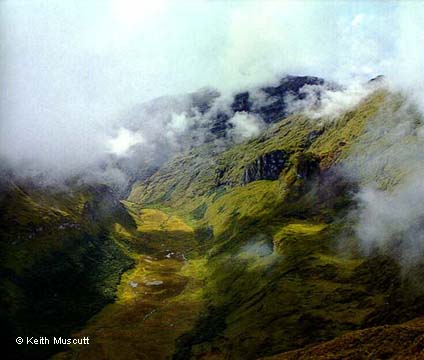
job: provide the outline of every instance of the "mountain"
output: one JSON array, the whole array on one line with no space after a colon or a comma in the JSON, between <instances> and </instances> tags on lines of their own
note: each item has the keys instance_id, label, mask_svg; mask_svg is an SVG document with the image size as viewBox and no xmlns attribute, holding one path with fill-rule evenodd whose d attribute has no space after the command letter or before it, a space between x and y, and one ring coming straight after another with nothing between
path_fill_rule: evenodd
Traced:
<instances>
[{"instance_id":1,"label":"mountain","mask_svg":"<svg viewBox=\"0 0 424 360\"><path fill-rule=\"evenodd\" d=\"M265 87L261 90L270 97L258 107L251 104L252 91L237 93L230 103L230 114L242 112L261 117L266 125L260 134L242 142L226 142L225 147L214 141L206 141L185 147L155 163L148 173L135 171L128 197L119 199L105 184L84 184L74 179L59 189L11 179L3 183L1 202L1 270L2 331L12 340L25 332L31 335L89 337L91 345L73 345L66 347L13 347L17 358L44 358L53 354L55 359L256 359L269 357L277 359L419 358L422 354L424 299L422 284L423 268L422 256L406 264L402 256L406 239L422 232L422 222L405 223L393 233L378 228L389 239L380 246L365 249L358 226L364 219L363 192L373 185L390 200L420 162L420 158L412 156L419 149L421 117L403 95L386 90L383 79L357 104L333 116L310 117L309 112L289 112L285 100L289 91L302 101L304 85L321 86L326 82L315 77L287 77L274 87ZM197 103L194 117L209 114L206 121L211 137L223 136L228 120L212 110L219 95L212 90L185 97L190 109ZM149 111L153 113L172 100L160 99ZM382 214L397 214L393 207Z\"/></svg>"},{"instance_id":2,"label":"mountain","mask_svg":"<svg viewBox=\"0 0 424 360\"><path fill-rule=\"evenodd\" d=\"M119 123L134 132L139 132L149 140L133 147L133 151L125 157L117 160L117 166L130 178L130 183L150 176L164 163L177 153L195 148L205 143L213 144L218 142L222 146L232 146L231 131L235 126L232 120L237 114L248 114L260 124L264 123L264 127L280 120L291 112L288 101L292 102L304 99L307 95L305 88L312 87L318 99L321 92L327 89L340 89L336 84L329 83L319 77L305 76L284 76L274 84L254 87L230 94L222 94L215 89L205 88L192 93L174 96L165 96L140 104L126 113Z\"/></svg>"}]
</instances>

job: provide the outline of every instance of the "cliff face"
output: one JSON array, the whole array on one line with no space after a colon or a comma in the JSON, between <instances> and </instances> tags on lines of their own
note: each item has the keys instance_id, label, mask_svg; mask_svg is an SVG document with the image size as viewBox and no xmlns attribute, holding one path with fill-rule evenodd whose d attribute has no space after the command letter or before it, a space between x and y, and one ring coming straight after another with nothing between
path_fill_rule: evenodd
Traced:
<instances>
[{"instance_id":1,"label":"cliff face","mask_svg":"<svg viewBox=\"0 0 424 360\"><path fill-rule=\"evenodd\" d=\"M289 157L285 151L281 150L275 150L264 154L257 158L254 162L247 165L244 170L243 176L241 181L244 185L254 181L261 180L277 180L282 170L286 164Z\"/></svg>"},{"instance_id":2,"label":"cliff face","mask_svg":"<svg viewBox=\"0 0 424 360\"><path fill-rule=\"evenodd\" d=\"M271 100L269 104L259 107L257 112L264 120L267 123L271 123L275 122L289 114L286 102L286 96L291 95L293 99L303 99L306 95L300 91L306 85L326 85L324 79L310 76L288 76L281 79L280 83L276 86L271 86L263 88L263 90ZM334 88L334 85L330 86ZM327 86L330 87L329 83Z\"/></svg>"}]
</instances>

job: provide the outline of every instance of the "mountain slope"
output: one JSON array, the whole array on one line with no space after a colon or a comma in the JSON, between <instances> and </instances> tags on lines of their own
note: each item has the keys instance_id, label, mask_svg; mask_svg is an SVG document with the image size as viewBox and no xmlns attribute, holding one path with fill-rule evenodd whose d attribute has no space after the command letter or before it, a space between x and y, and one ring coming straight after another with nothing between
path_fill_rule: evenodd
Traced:
<instances>
[{"instance_id":1,"label":"mountain slope","mask_svg":"<svg viewBox=\"0 0 424 360\"><path fill-rule=\"evenodd\" d=\"M175 156L134 184L127 200L119 201L107 186L71 183L64 189L37 188L31 184L7 183L2 193L1 267L2 275L2 319L13 328L12 337L26 330L91 338L93 345L41 350L38 354L18 353L20 357L42 357L60 351L55 358L192 359L255 359L272 355L313 357L327 351L329 356L362 356L365 348L356 340L375 335L375 345L380 349L380 331L389 336L397 334L412 346L407 351L393 344L393 354L414 350L421 328L420 318L410 325L395 325L424 315L424 291L421 282L424 267L422 261L406 268L399 260L400 239L396 237L387 246L364 253L357 231L361 210L357 194L369 183L388 193L408 176L412 163L406 161L401 150L416 148L421 135L416 130L421 120L417 112L408 107L404 98L378 86L356 106L338 116L312 119L302 112L278 119L257 137L239 144L207 142ZM334 343L308 347L333 338ZM348 344L351 352L343 353L342 344ZM399 130L400 119L409 125ZM403 134L399 141L394 141L396 134ZM415 230L420 231L420 224L413 224Z\"/></svg>"},{"instance_id":2,"label":"mountain slope","mask_svg":"<svg viewBox=\"0 0 424 360\"><path fill-rule=\"evenodd\" d=\"M424 318L417 318L417 319L398 325L386 325L352 332L325 343L266 358L268 360L291 360L314 359L363 359L367 358L376 359L422 359L424 355Z\"/></svg>"},{"instance_id":3,"label":"mountain slope","mask_svg":"<svg viewBox=\"0 0 424 360\"><path fill-rule=\"evenodd\" d=\"M402 322L423 312L421 290L414 288L413 281L403 277L396 261L386 254L379 252L368 258L361 256L353 229L356 220L351 215L355 205L353 194L365 179L344 176L343 170L357 159L350 155L359 151L382 108L388 113L395 113L401 99L396 95L392 96L383 90L377 90L353 110L332 121L324 119L315 122L301 115L292 115L270 128L262 136L222 152L216 152L209 146L193 150L171 161L145 182L134 186L129 199L144 206L164 206L192 218L207 243L207 273L205 297L208 303L208 311L199 319L195 328L180 339L175 359L196 358L254 358L301 347L309 343L330 339L344 332L377 324ZM384 172L371 175L383 183L391 176ZM340 239L345 249L340 251Z\"/></svg>"},{"instance_id":4,"label":"mountain slope","mask_svg":"<svg viewBox=\"0 0 424 360\"><path fill-rule=\"evenodd\" d=\"M61 190L41 188L28 184L5 183L2 190L1 215L0 271L2 275L0 283L1 299L1 331L7 345L12 346L8 354L14 354L14 358L44 358L48 355L60 350L60 346L15 346L16 336L69 336L70 330L81 324L115 298L115 288L122 272L131 267L133 262L116 241L117 235L112 228L115 222L131 229L134 225L131 218L106 186L75 186Z\"/></svg>"}]
</instances>

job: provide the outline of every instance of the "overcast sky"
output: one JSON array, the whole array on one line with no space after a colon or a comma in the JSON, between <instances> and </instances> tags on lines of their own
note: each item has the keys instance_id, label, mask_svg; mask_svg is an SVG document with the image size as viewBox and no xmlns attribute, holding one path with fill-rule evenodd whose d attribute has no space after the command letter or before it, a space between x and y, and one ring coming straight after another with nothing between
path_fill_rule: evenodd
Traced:
<instances>
[{"instance_id":1,"label":"overcast sky","mask_svg":"<svg viewBox=\"0 0 424 360\"><path fill-rule=\"evenodd\" d=\"M53 161L68 162L81 158L94 161L107 138L107 130L120 113L134 105L158 96L192 91L204 86L212 86L229 92L254 84L273 81L285 73L315 75L342 82L368 79L382 73L387 75L398 84L419 89L423 84L424 2L358 1L204 1L146 1L124 0L100 1L29 1L0 1L1 43L0 155L16 160L23 158L50 161L52 152L61 155Z\"/></svg>"}]
</instances>

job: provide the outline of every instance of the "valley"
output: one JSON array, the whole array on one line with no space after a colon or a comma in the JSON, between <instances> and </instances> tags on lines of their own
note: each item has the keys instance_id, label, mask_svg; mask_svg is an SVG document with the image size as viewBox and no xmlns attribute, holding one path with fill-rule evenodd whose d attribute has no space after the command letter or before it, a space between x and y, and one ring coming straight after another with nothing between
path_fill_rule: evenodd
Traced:
<instances>
[{"instance_id":1,"label":"valley","mask_svg":"<svg viewBox=\"0 0 424 360\"><path fill-rule=\"evenodd\" d=\"M141 209L134 204L126 202L126 205L137 224L137 230L133 235L125 234L136 249L148 247L144 254L134 251L128 254L135 262L134 268L123 274L117 289L117 297L114 303L107 306L89 322L83 330L72 335L76 337L89 337L92 341L89 346L76 346L68 353L56 355L55 359L71 359L75 356L87 359L112 358L117 359L169 359L175 351L175 342L181 335L190 330L204 305L202 290L203 283L202 264L203 260L198 258L198 245L194 238L193 229L176 216L172 216L156 209ZM122 234L126 231L121 229Z\"/></svg>"},{"instance_id":2,"label":"valley","mask_svg":"<svg viewBox=\"0 0 424 360\"><path fill-rule=\"evenodd\" d=\"M0 360L424 360L424 1L328 0L215 0L189 1L95 0L0 0L1 55L0 89Z\"/></svg>"},{"instance_id":3,"label":"valley","mask_svg":"<svg viewBox=\"0 0 424 360\"><path fill-rule=\"evenodd\" d=\"M402 162L368 168L359 156L373 156L383 147L389 158L398 148L399 142L388 143L372 130L379 126L381 109L395 117L400 110L414 124L418 124L415 111L404 111L402 97L377 87L352 110L331 121L313 121L303 114L292 114L275 122L255 138L217 150L211 142L173 156L147 178L135 182L124 198L104 184L90 185L70 182L64 189L46 188L10 182L3 183L2 222L10 226L3 227L2 258L3 324L13 324L9 337L23 332L90 339L90 344L37 348L13 347L17 358L92 359L234 359L253 360L275 356L279 358L318 358L323 350L332 359L367 358L368 348L354 344L371 334L377 354L384 353L384 334L404 336L410 354L421 354L421 317L424 312L424 291L419 281L423 267L419 261L408 267L401 265L401 249L395 238L383 248L364 253L356 228L359 219L358 189L373 181L383 191L391 193L407 174ZM390 355L402 354L402 342L391 342ZM409 146L420 139L413 131L407 139ZM348 169L355 169L355 176L347 176ZM396 131L396 123L384 122ZM349 351L339 344L349 344Z\"/></svg>"}]
</instances>

